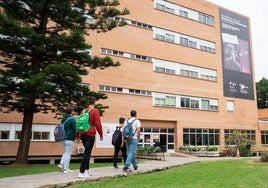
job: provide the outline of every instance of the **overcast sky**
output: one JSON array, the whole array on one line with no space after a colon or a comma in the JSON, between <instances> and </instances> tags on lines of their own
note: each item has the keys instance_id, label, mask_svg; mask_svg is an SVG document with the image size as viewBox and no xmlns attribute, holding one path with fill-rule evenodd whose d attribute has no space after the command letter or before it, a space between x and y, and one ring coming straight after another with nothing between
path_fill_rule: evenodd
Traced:
<instances>
[{"instance_id":1,"label":"overcast sky","mask_svg":"<svg viewBox=\"0 0 268 188\"><path fill-rule=\"evenodd\" d=\"M241 14L246 16L250 18L251 25L252 43L253 54L253 58L255 69L255 81L257 82L263 77L268 79L268 22L268 0L206 0L211 2L220 6Z\"/></svg>"}]
</instances>

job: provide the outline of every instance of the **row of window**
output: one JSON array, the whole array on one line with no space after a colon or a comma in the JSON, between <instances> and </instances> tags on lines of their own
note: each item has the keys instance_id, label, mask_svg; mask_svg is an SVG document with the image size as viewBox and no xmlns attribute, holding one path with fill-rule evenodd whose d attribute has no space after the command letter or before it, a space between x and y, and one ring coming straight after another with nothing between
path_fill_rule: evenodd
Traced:
<instances>
[{"instance_id":1,"label":"row of window","mask_svg":"<svg viewBox=\"0 0 268 188\"><path fill-rule=\"evenodd\" d=\"M100 85L99 87L99 91L111 92L120 93L131 94L138 95L151 96L152 94L152 92L150 91L144 90L132 89L117 87L110 86L106 86Z\"/></svg>"},{"instance_id":2,"label":"row of window","mask_svg":"<svg viewBox=\"0 0 268 188\"><path fill-rule=\"evenodd\" d=\"M216 145L220 145L220 130L218 129L190 129L187 128L183 129L183 145L185 146L189 146L191 145L198 146ZM256 139L256 131L254 130L241 130L241 133L246 134L249 139L254 140ZM228 139L235 130L224 130L224 136L225 140ZM263 138L264 138L263 133L262 135L262 144L268 144L263 142ZM268 138L268 131L262 131L262 134L263 132L267 132L267 140ZM231 145L236 145L236 143L231 143Z\"/></svg>"},{"instance_id":3,"label":"row of window","mask_svg":"<svg viewBox=\"0 0 268 188\"><path fill-rule=\"evenodd\" d=\"M153 29L154 33L154 38L158 40L164 41L177 44L188 47L197 49L208 52L213 53L215 53L215 43L202 39L197 38L192 36L190 36L180 33L178 33L171 31L154 27Z\"/></svg>"},{"instance_id":4,"label":"row of window","mask_svg":"<svg viewBox=\"0 0 268 188\"><path fill-rule=\"evenodd\" d=\"M193 97L177 96L173 96L165 95L167 96L160 94L163 96L159 97L154 97L154 105L156 106L175 107L180 108L199 109L204 110L217 111L218 109L218 100L212 99L204 99Z\"/></svg>"},{"instance_id":5,"label":"row of window","mask_svg":"<svg viewBox=\"0 0 268 188\"><path fill-rule=\"evenodd\" d=\"M184 76L189 77L198 78L213 81L217 81L217 75L216 77L217 72L214 70L199 67L178 63L167 61L161 60L154 58L142 55L130 53L123 52L121 51L103 48L99 51L103 54L109 55L113 55L132 59L150 62L153 62L154 71L164 73ZM170 67L175 67L173 68L168 68Z\"/></svg>"},{"instance_id":6,"label":"row of window","mask_svg":"<svg viewBox=\"0 0 268 188\"><path fill-rule=\"evenodd\" d=\"M124 52L110 49L102 48L101 47L100 53L110 55L118 56L132 59L144 61L152 62L152 58L147 56L136 54Z\"/></svg>"},{"instance_id":7,"label":"row of window","mask_svg":"<svg viewBox=\"0 0 268 188\"><path fill-rule=\"evenodd\" d=\"M162 0L155 0L154 3L155 9L159 10L176 15L185 18L194 20L202 23L207 25L214 26L215 22L214 21L214 17L210 15L206 14L181 6Z\"/></svg>"},{"instance_id":8,"label":"row of window","mask_svg":"<svg viewBox=\"0 0 268 188\"><path fill-rule=\"evenodd\" d=\"M35 131L33 132L32 133L31 140L50 140L50 133L48 132L41 132ZM6 130L2 130L2 132L0 129L0 139L7 140L11 139L10 138L10 131ZM19 140L21 137L21 131L15 131L15 135L14 139L17 140Z\"/></svg>"},{"instance_id":9,"label":"row of window","mask_svg":"<svg viewBox=\"0 0 268 188\"><path fill-rule=\"evenodd\" d=\"M179 75L187 77L198 78L204 79L207 80L213 81L217 81L217 77L215 76L210 75L200 74L200 77L199 77L199 73L197 71L182 69L180 69L180 74L177 75ZM163 67L155 66L154 69L157 73L158 72L170 74L176 74L176 70L174 69L167 68Z\"/></svg>"},{"instance_id":10,"label":"row of window","mask_svg":"<svg viewBox=\"0 0 268 188\"><path fill-rule=\"evenodd\" d=\"M132 89L119 87L109 86L100 85L99 87L99 91L108 92L120 93L136 95L149 96L153 96L153 105L155 106L172 107L181 108L194 109L205 110L214 111L218 111L218 100L214 99L202 98L192 96L192 97L188 96L172 95L168 94L158 93L146 90ZM227 111L230 112L235 112L234 108L235 106L234 101L227 101Z\"/></svg>"},{"instance_id":11,"label":"row of window","mask_svg":"<svg viewBox=\"0 0 268 188\"><path fill-rule=\"evenodd\" d=\"M124 18L120 18L118 17L114 19L121 22L125 21L124 22L126 23L133 26L139 27L145 29L153 30L153 37L158 40L164 41L177 44L188 47L193 48L212 53L215 53L215 43L209 41L184 34L166 30L161 28L155 27L152 26L144 23L128 20Z\"/></svg>"},{"instance_id":12,"label":"row of window","mask_svg":"<svg viewBox=\"0 0 268 188\"><path fill-rule=\"evenodd\" d=\"M179 108L199 109L204 110L217 111L218 109L218 100L214 99L208 99L193 97L188 97L176 95L171 95L160 93L158 93L146 90L142 90L125 88L110 86L99 85L99 91L109 92L120 93L138 95L149 96L153 96L153 105L156 106L174 107Z\"/></svg>"}]
</instances>

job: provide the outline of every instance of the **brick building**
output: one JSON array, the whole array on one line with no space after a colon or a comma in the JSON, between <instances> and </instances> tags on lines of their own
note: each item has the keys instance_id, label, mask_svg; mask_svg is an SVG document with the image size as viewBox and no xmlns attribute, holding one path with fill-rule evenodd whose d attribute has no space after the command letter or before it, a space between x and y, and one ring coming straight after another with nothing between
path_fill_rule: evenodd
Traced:
<instances>
[{"instance_id":1,"label":"brick building","mask_svg":"<svg viewBox=\"0 0 268 188\"><path fill-rule=\"evenodd\" d=\"M251 46L250 21L248 17L232 12L204 0L138 0L134 1L120 0L120 8L128 7L131 14L113 19L128 23L124 26L115 28L111 31L104 33L93 32L85 40L94 47L88 52L92 55L109 56L121 63L119 67L108 68L103 70L89 70L89 75L83 78L83 82L88 85L91 90L104 92L108 95L108 99L100 102L109 107L102 118L105 135L105 140L100 142L98 136L93 151L93 156L111 156L113 151L111 140L111 136L119 117L128 118L130 110L135 109L143 127L141 136L140 145L152 145L157 138L168 152L175 152L181 145L191 145L204 146L211 145L224 146L224 138L228 137L234 130L241 130L247 133L249 137L256 140L258 146L262 147L261 134L258 123L258 117L256 105L254 70ZM57 158L62 152L59 144L53 142L53 130L58 121L53 116L37 114L34 120L32 141L30 151L31 157ZM21 127L22 118L16 114L1 114L0 122L0 157L6 157L15 156ZM81 143L76 143L73 155L79 156Z\"/></svg>"}]
</instances>

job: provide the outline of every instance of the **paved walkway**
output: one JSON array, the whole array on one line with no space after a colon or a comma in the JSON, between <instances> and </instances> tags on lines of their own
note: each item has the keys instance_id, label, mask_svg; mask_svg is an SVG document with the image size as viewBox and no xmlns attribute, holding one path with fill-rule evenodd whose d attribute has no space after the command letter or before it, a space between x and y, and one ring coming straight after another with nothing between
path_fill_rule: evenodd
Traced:
<instances>
[{"instance_id":1,"label":"paved walkway","mask_svg":"<svg viewBox=\"0 0 268 188\"><path fill-rule=\"evenodd\" d=\"M122 167L114 171L112 167L102 167L100 168L95 168L91 169L93 175L89 178L85 179L78 178L78 170L75 170L74 172L66 174L59 172L48 173L33 175L28 175L16 177L4 178L0 179L0 187L3 188L44 188L61 187L65 187L72 184L79 182L88 181L86 182L100 180L106 178L111 178L123 176L127 176L129 174L122 172ZM162 170L173 167L191 163L194 162L213 160L219 160L240 159L244 158L222 157L187 157L171 156L167 156L165 161L151 160L143 160L139 163L139 167L137 171L130 172L133 174L138 174L145 173Z\"/></svg>"}]
</instances>

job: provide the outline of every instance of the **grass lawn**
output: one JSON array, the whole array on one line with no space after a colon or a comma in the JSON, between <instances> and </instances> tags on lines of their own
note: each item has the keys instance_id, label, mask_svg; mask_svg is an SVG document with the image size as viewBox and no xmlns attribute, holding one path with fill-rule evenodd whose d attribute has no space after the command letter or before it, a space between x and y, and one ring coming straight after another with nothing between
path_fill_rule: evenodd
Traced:
<instances>
[{"instance_id":1,"label":"grass lawn","mask_svg":"<svg viewBox=\"0 0 268 188\"><path fill-rule=\"evenodd\" d=\"M36 164L32 165L24 166L20 166L4 165L0 166L0 178L10 177L14 176L18 176L32 174L38 174L50 172L54 172L58 171L58 168L56 164L52 165L48 164ZM110 166L114 166L113 165L112 163L93 163L95 164L90 164L90 167L93 168ZM80 163L71 163L70 165L70 169L79 169L80 167Z\"/></svg>"},{"instance_id":2,"label":"grass lawn","mask_svg":"<svg viewBox=\"0 0 268 188\"><path fill-rule=\"evenodd\" d=\"M86 187L103 188L109 187L118 188L132 187L153 188L163 187L182 188L244 188L263 188L268 187L268 163L263 163L247 160L227 160L225 161L211 161L194 163L169 169L152 173L136 175L134 176L122 177L111 179L107 179L99 181L89 182L73 185L72 188L82 188Z\"/></svg>"}]
</instances>

